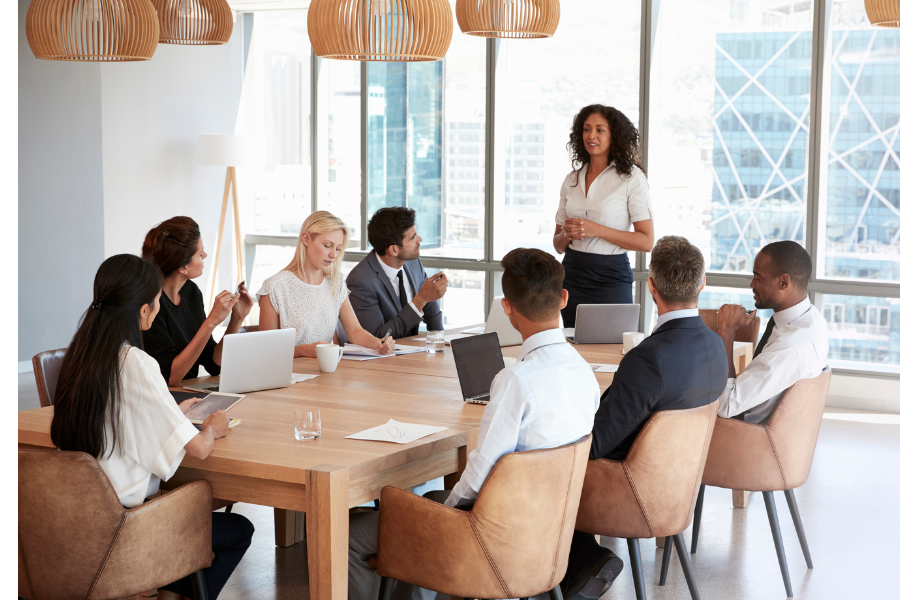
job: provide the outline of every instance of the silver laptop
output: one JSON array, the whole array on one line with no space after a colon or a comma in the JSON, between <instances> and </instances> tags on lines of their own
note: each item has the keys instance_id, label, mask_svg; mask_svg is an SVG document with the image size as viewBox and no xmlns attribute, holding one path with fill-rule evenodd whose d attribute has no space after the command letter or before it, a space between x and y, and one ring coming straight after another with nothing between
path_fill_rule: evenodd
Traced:
<instances>
[{"instance_id":1,"label":"silver laptop","mask_svg":"<svg viewBox=\"0 0 900 600\"><path fill-rule=\"evenodd\" d=\"M288 387L291 381L294 347L296 330L292 328L257 332L251 332L226 335L223 342L221 373L219 381L185 386L185 389L202 392L244 393L262 390Z\"/></svg>"},{"instance_id":2,"label":"silver laptop","mask_svg":"<svg viewBox=\"0 0 900 600\"><path fill-rule=\"evenodd\" d=\"M579 304L576 310L576 319L574 329L565 329L566 338L576 344L623 344L623 333L637 331L640 314L640 304Z\"/></svg>"},{"instance_id":3,"label":"silver laptop","mask_svg":"<svg viewBox=\"0 0 900 600\"><path fill-rule=\"evenodd\" d=\"M523 339L521 335L511 324L508 317L505 313L501 303L502 297L494 297L485 326L484 333L496 332L498 336L499 342L501 347L519 345L523 344Z\"/></svg>"},{"instance_id":4,"label":"silver laptop","mask_svg":"<svg viewBox=\"0 0 900 600\"><path fill-rule=\"evenodd\" d=\"M490 399L490 388L494 378L505 366L497 333L493 332L474 336L454 339L450 343L463 397L466 402L480 404L487 404Z\"/></svg>"}]
</instances>

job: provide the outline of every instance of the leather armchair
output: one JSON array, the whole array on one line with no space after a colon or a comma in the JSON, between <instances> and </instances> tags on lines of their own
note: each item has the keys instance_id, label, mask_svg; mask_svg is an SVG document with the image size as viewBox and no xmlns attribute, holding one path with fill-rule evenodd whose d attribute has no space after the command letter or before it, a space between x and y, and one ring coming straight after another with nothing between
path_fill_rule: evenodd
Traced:
<instances>
[{"instance_id":1,"label":"leather armchair","mask_svg":"<svg viewBox=\"0 0 900 600\"><path fill-rule=\"evenodd\" d=\"M559 584L565 573L592 436L588 435L576 442L559 448L510 453L500 459L485 482L470 512L451 508L393 487L382 488L380 507L377 571L382 578L380 600L384 600L388 577L445 594L467 598L522 598L550 591L553 600L561 600Z\"/></svg>"},{"instance_id":2,"label":"leather armchair","mask_svg":"<svg viewBox=\"0 0 900 600\"><path fill-rule=\"evenodd\" d=\"M691 552L696 553L703 502L703 494L706 485L725 488L762 492L787 595L793 596L789 573L785 557L773 492L783 490L808 567L814 568L793 491L805 483L810 472L831 378L831 370L827 369L817 377L798 381L786 391L766 424L755 424L727 418L717 418L702 482L695 509Z\"/></svg>"},{"instance_id":3,"label":"leather armchair","mask_svg":"<svg viewBox=\"0 0 900 600\"><path fill-rule=\"evenodd\" d=\"M757 315L750 324L736 331L734 340L738 342L751 342L755 348L759 338L760 319ZM717 316L718 310L714 309L699 309L700 315L707 327L713 331L718 333L717 326Z\"/></svg>"},{"instance_id":4,"label":"leather armchair","mask_svg":"<svg viewBox=\"0 0 900 600\"><path fill-rule=\"evenodd\" d=\"M21 450L18 454L19 497L18 502L18 595L28 600L67 600L72 599L111 600L131 596L166 585L191 574L196 600L207 600L202 570L211 564L211 486L205 481L192 482L133 509L124 509L99 463L87 453Z\"/></svg>"},{"instance_id":5,"label":"leather armchair","mask_svg":"<svg viewBox=\"0 0 900 600\"><path fill-rule=\"evenodd\" d=\"M55 395L56 387L63 359L67 348L60 349L42 352L34 356L32 360L34 373L36 381L40 402L42 407L52 406Z\"/></svg>"},{"instance_id":6,"label":"leather armchair","mask_svg":"<svg viewBox=\"0 0 900 600\"><path fill-rule=\"evenodd\" d=\"M636 594L638 600L645 600L646 596L643 579L638 538L665 537L668 548L674 540L693 600L699 597L682 534L690 522L691 510L697 495L712 436L718 405L717 401L708 405L692 409L661 411L652 415L642 429L624 461L602 459L588 461L576 524L577 530L597 535L627 538Z\"/></svg>"}]
</instances>

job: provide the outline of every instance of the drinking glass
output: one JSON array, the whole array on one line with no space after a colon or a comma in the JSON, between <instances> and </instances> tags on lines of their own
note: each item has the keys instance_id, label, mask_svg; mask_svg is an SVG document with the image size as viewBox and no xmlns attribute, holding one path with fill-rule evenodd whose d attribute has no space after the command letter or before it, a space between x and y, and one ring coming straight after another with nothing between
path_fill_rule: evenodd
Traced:
<instances>
[{"instance_id":1,"label":"drinking glass","mask_svg":"<svg viewBox=\"0 0 900 600\"><path fill-rule=\"evenodd\" d=\"M444 352L444 332L439 330L429 331L426 334L426 350L428 354L440 353Z\"/></svg>"},{"instance_id":2,"label":"drinking glass","mask_svg":"<svg viewBox=\"0 0 900 600\"><path fill-rule=\"evenodd\" d=\"M299 441L317 440L321 435L321 422L320 411L317 409L296 409L294 415L294 431L295 439Z\"/></svg>"}]
</instances>

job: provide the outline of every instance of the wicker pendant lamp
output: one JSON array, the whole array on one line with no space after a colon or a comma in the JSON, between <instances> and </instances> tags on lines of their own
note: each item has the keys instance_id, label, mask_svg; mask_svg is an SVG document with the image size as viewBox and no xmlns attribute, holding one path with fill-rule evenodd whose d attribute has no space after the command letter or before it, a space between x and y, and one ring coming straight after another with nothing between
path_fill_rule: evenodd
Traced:
<instances>
[{"instance_id":1,"label":"wicker pendant lamp","mask_svg":"<svg viewBox=\"0 0 900 600\"><path fill-rule=\"evenodd\" d=\"M229 41L233 27L233 19L231 10L226 0L151 0L158 14L159 26L159 43L190 45L215 45L224 44Z\"/></svg>"},{"instance_id":2,"label":"wicker pendant lamp","mask_svg":"<svg viewBox=\"0 0 900 600\"><path fill-rule=\"evenodd\" d=\"M870 23L875 26L894 28L900 28L900 0L865 0L865 9Z\"/></svg>"},{"instance_id":3,"label":"wicker pendant lamp","mask_svg":"<svg viewBox=\"0 0 900 600\"><path fill-rule=\"evenodd\" d=\"M452 35L452 10L447 0L311 0L307 21L311 45L317 56L323 58L368 61L425 61L443 59L448 49Z\"/></svg>"},{"instance_id":4,"label":"wicker pendant lamp","mask_svg":"<svg viewBox=\"0 0 900 600\"><path fill-rule=\"evenodd\" d=\"M159 25L154 7L149 0L33 0L28 8L26 16L26 36L30 47L36 58L41 59L71 61L106 62L149 60L154 54L159 38Z\"/></svg>"},{"instance_id":5,"label":"wicker pendant lamp","mask_svg":"<svg viewBox=\"0 0 900 600\"><path fill-rule=\"evenodd\" d=\"M560 0L457 0L456 8L457 22L462 32L474 36L498 38L545 38L553 36L559 23L560 13Z\"/></svg>"}]
</instances>

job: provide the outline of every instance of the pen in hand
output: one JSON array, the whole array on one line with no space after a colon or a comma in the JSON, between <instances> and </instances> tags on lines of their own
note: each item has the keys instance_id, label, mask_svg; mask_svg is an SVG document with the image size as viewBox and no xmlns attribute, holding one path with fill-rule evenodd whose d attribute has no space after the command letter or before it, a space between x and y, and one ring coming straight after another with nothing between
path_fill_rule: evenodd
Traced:
<instances>
[{"instance_id":1,"label":"pen in hand","mask_svg":"<svg viewBox=\"0 0 900 600\"><path fill-rule=\"evenodd\" d=\"M390 327L384 337L381 339L381 343L385 343L385 341L392 333L394 328Z\"/></svg>"}]
</instances>

